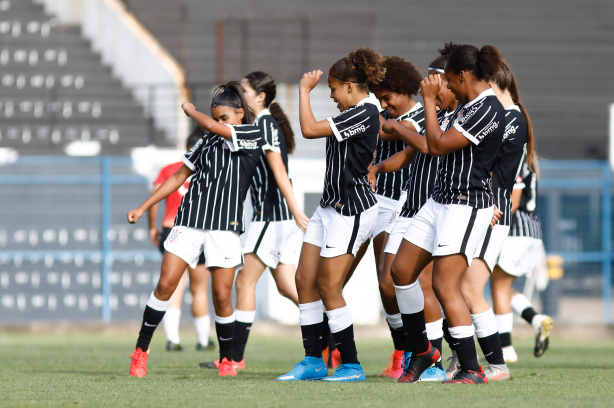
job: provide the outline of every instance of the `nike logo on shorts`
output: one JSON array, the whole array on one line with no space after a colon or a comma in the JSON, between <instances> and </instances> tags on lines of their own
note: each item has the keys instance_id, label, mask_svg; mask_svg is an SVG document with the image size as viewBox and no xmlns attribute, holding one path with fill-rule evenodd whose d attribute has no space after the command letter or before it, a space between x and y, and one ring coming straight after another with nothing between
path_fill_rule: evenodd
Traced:
<instances>
[{"instance_id":1,"label":"nike logo on shorts","mask_svg":"<svg viewBox=\"0 0 614 408\"><path fill-rule=\"evenodd\" d=\"M337 248L336 247L332 246L329 246L327 243L326 246L327 249L333 248Z\"/></svg>"},{"instance_id":2,"label":"nike logo on shorts","mask_svg":"<svg viewBox=\"0 0 614 408\"><path fill-rule=\"evenodd\" d=\"M438 244L438 247L445 247L450 245L448 244L444 245Z\"/></svg>"}]
</instances>

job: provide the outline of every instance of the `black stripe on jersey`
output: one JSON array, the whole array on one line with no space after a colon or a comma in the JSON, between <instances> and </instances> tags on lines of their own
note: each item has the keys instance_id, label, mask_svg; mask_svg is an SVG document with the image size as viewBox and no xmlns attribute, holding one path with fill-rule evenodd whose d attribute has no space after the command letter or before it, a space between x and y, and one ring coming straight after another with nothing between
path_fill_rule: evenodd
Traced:
<instances>
[{"instance_id":1,"label":"black stripe on jersey","mask_svg":"<svg viewBox=\"0 0 614 408\"><path fill-rule=\"evenodd\" d=\"M352 254L353 252L352 250L354 246L360 226L360 219L361 213L358 213L354 218L354 224L350 241L348 245L347 254Z\"/></svg>"},{"instance_id":2,"label":"black stripe on jersey","mask_svg":"<svg viewBox=\"0 0 614 408\"><path fill-rule=\"evenodd\" d=\"M408 167L394 172L377 175L376 188L376 194L398 200L406 186L407 182L409 178L410 168ZM373 162L374 165L383 161L408 147L402 140L390 141L378 140L375 156ZM420 103L416 103L411 110L395 119L399 122L406 120L413 124L419 133L423 128L425 119L424 108ZM386 119L391 119L390 114L385 110L380 113Z\"/></svg>"},{"instance_id":3,"label":"black stripe on jersey","mask_svg":"<svg viewBox=\"0 0 614 408\"><path fill-rule=\"evenodd\" d=\"M473 229L476 217L478 212L478 208L473 208L463 239L461 246L460 253L464 253L466 250L467 243Z\"/></svg>"},{"instance_id":4,"label":"black stripe on jersey","mask_svg":"<svg viewBox=\"0 0 614 408\"><path fill-rule=\"evenodd\" d=\"M320 203L322 207L332 206L339 214L346 216L353 216L371 207L377 203L367 178L368 167L373 158L379 132L379 113L376 106L364 99L359 104L344 111L338 115L328 119L335 136L326 138L326 168L323 193Z\"/></svg>"},{"instance_id":5,"label":"black stripe on jersey","mask_svg":"<svg viewBox=\"0 0 614 408\"><path fill-rule=\"evenodd\" d=\"M435 201L442 204L454 204L465 205L477 208L488 208L494 204L494 198L491 186L491 173L493 169L497 153L501 145L504 132L505 114L502 106L490 88L468 104L459 107L456 111L452 126L470 140L469 145L459 150L440 157L439 162L436 185L432 196Z\"/></svg>"},{"instance_id":6,"label":"black stripe on jersey","mask_svg":"<svg viewBox=\"0 0 614 408\"><path fill-rule=\"evenodd\" d=\"M287 203L278 186L265 154L264 153L261 157L250 184L250 193L253 210L253 221L281 221L293 219ZM262 132L264 140L264 150L271 150L280 153L287 172L288 170L288 158L286 142L282 131L275 119L271 116L268 110L261 111L255 122L260 128Z\"/></svg>"}]
</instances>

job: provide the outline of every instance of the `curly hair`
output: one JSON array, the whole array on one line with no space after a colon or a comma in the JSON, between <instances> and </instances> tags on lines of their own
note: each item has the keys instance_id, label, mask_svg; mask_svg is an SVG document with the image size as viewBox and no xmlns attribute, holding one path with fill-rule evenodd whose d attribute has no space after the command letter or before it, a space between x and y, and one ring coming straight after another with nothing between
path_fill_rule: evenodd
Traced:
<instances>
[{"instance_id":1,"label":"curly hair","mask_svg":"<svg viewBox=\"0 0 614 408\"><path fill-rule=\"evenodd\" d=\"M385 75L381 82L373 87L377 90L386 90L400 94L409 96L416 95L420 88L422 76L414 64L398 56L386 56L383 65L386 70Z\"/></svg>"},{"instance_id":2,"label":"curly hair","mask_svg":"<svg viewBox=\"0 0 614 408\"><path fill-rule=\"evenodd\" d=\"M452 42L448 42L444 44L444 48L437 50L441 54L429 64L429 69L432 68L440 70L444 70L446 65L447 58L454 50L461 45Z\"/></svg>"},{"instance_id":3,"label":"curly hair","mask_svg":"<svg viewBox=\"0 0 614 408\"><path fill-rule=\"evenodd\" d=\"M329 70L329 75L342 82L352 82L357 84L362 89L366 91L377 85L385 76L386 70L383 65L384 59L379 53L371 49L363 47L349 53L348 56L341 59L334 63Z\"/></svg>"}]
</instances>

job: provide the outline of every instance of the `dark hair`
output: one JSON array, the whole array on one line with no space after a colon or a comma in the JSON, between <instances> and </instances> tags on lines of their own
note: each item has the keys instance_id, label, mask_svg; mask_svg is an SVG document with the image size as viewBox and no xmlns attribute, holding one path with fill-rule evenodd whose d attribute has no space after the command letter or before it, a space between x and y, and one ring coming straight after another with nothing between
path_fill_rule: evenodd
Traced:
<instances>
[{"instance_id":1,"label":"dark hair","mask_svg":"<svg viewBox=\"0 0 614 408\"><path fill-rule=\"evenodd\" d=\"M295 146L294 134L290 124L290 122L283 110L274 100L276 93L276 84L274 80L269 74L260 71L256 71L246 75L245 78L250 85L258 95L261 92L265 93L264 106L268 108L272 115L278 123L283 133L285 139L288 155L293 153Z\"/></svg>"},{"instance_id":2,"label":"dark hair","mask_svg":"<svg viewBox=\"0 0 614 408\"><path fill-rule=\"evenodd\" d=\"M444 48L437 50L441 54L429 64L429 68L433 68L443 70L445 70L446 62L448 57L456 48L461 45L452 42L448 42L444 44Z\"/></svg>"},{"instance_id":3,"label":"dark hair","mask_svg":"<svg viewBox=\"0 0 614 408\"><path fill-rule=\"evenodd\" d=\"M526 109L520 99L516 78L508 64L503 60L494 76L485 78L487 80L495 83L501 91L508 91L514 103L518 105L527 124L527 163L530 170L539 178L538 157L536 152L534 136L531 119Z\"/></svg>"},{"instance_id":4,"label":"dark hair","mask_svg":"<svg viewBox=\"0 0 614 408\"><path fill-rule=\"evenodd\" d=\"M379 83L384 77L386 70L383 65L383 57L374 50L366 48L361 48L348 54L348 56L341 59L334 63L329 70L329 75L342 82L352 82L357 84L361 90L367 91Z\"/></svg>"},{"instance_id":5,"label":"dark hair","mask_svg":"<svg viewBox=\"0 0 614 408\"><path fill-rule=\"evenodd\" d=\"M388 56L384 58L383 65L385 69L385 77L377 84L372 88L376 89L386 90L409 96L418 94L420 87L422 76L413 63L397 56Z\"/></svg>"},{"instance_id":6,"label":"dark hair","mask_svg":"<svg viewBox=\"0 0 614 408\"><path fill-rule=\"evenodd\" d=\"M212 108L218 106L226 106L233 107L237 109L244 109L243 124L251 124L254 120L254 115L244 98L241 85L238 81L230 81L225 84L217 86L213 92L211 106Z\"/></svg>"},{"instance_id":7,"label":"dark hair","mask_svg":"<svg viewBox=\"0 0 614 408\"><path fill-rule=\"evenodd\" d=\"M201 127L199 126L195 126L189 135L186 141L186 150L188 150L192 147L201 139L203 135L203 131Z\"/></svg>"},{"instance_id":8,"label":"dark hair","mask_svg":"<svg viewBox=\"0 0 614 408\"><path fill-rule=\"evenodd\" d=\"M492 78L500 66L503 59L500 53L496 47L487 44L480 49L472 45L458 45L449 55L446 62L445 70L458 74L461 70L471 72L477 80L483 80L488 77Z\"/></svg>"}]
</instances>

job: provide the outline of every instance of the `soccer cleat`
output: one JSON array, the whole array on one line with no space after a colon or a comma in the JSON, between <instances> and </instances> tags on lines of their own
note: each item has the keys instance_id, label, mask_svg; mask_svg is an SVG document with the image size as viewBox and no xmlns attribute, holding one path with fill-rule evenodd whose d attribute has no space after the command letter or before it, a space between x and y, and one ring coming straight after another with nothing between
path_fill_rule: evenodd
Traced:
<instances>
[{"instance_id":1,"label":"soccer cleat","mask_svg":"<svg viewBox=\"0 0 614 408\"><path fill-rule=\"evenodd\" d=\"M403 373L404 369L404 352L401 350L396 350L391 357L392 361L391 365L390 370L387 375L388 378L399 379Z\"/></svg>"},{"instance_id":2,"label":"soccer cleat","mask_svg":"<svg viewBox=\"0 0 614 408\"><path fill-rule=\"evenodd\" d=\"M534 353L535 357L539 357L543 355L549 346L549 336L551 331L553 327L553 322L552 318L546 315L536 315L533 319L532 324L534 328L536 328L537 333L536 338Z\"/></svg>"},{"instance_id":3,"label":"soccer cleat","mask_svg":"<svg viewBox=\"0 0 614 408\"><path fill-rule=\"evenodd\" d=\"M349 382L366 381L366 377L362 367L359 362L358 364L341 364L334 374L330 376L321 379L322 381L331 382Z\"/></svg>"},{"instance_id":4,"label":"soccer cleat","mask_svg":"<svg viewBox=\"0 0 614 408\"><path fill-rule=\"evenodd\" d=\"M505 363L514 363L518 362L518 357L513 346L511 345L502 348L503 354L503 356Z\"/></svg>"},{"instance_id":5,"label":"soccer cleat","mask_svg":"<svg viewBox=\"0 0 614 408\"><path fill-rule=\"evenodd\" d=\"M141 349L137 347L131 356L130 370L129 371L131 376L138 377L146 377L147 368L146 368L149 350L149 349L145 352L141 350Z\"/></svg>"},{"instance_id":6,"label":"soccer cleat","mask_svg":"<svg viewBox=\"0 0 614 408\"><path fill-rule=\"evenodd\" d=\"M403 374L398 381L400 383L414 383L420 380L422 373L437 361L440 357L440 352L429 343L429 346L427 351L420 354L416 354L412 355L405 367Z\"/></svg>"},{"instance_id":7,"label":"soccer cleat","mask_svg":"<svg viewBox=\"0 0 614 408\"><path fill-rule=\"evenodd\" d=\"M340 351L336 348L330 355L330 363L327 367L335 369L339 368L341 364L341 360Z\"/></svg>"},{"instance_id":8,"label":"soccer cleat","mask_svg":"<svg viewBox=\"0 0 614 408\"><path fill-rule=\"evenodd\" d=\"M209 340L207 344L205 345L198 343L196 345L196 350L199 351L211 351L215 349L215 343L210 340Z\"/></svg>"},{"instance_id":9,"label":"soccer cleat","mask_svg":"<svg viewBox=\"0 0 614 408\"><path fill-rule=\"evenodd\" d=\"M170 341L167 341L166 348L167 351L183 351L183 347L178 343L174 343Z\"/></svg>"},{"instance_id":10,"label":"soccer cleat","mask_svg":"<svg viewBox=\"0 0 614 408\"><path fill-rule=\"evenodd\" d=\"M446 372L443 367L431 366L423 372L423 373L420 377L420 381L441 381L446 380Z\"/></svg>"},{"instance_id":11,"label":"soccer cleat","mask_svg":"<svg viewBox=\"0 0 614 408\"><path fill-rule=\"evenodd\" d=\"M470 370L460 370L456 372L452 378L442 382L444 384L488 384L488 379L485 374L481 366L479 372Z\"/></svg>"},{"instance_id":12,"label":"soccer cleat","mask_svg":"<svg viewBox=\"0 0 614 408\"><path fill-rule=\"evenodd\" d=\"M391 370L395 354L397 351L396 349L395 351L390 357L385 368L381 373L377 374L378 377L387 377Z\"/></svg>"},{"instance_id":13,"label":"soccer cleat","mask_svg":"<svg viewBox=\"0 0 614 408\"><path fill-rule=\"evenodd\" d=\"M227 358L223 358L220 364L219 365L219 376L237 376L237 373L234 366L233 361L229 361Z\"/></svg>"},{"instance_id":14,"label":"soccer cleat","mask_svg":"<svg viewBox=\"0 0 614 408\"><path fill-rule=\"evenodd\" d=\"M212 362L203 362L199 363L199 368L218 369L219 367L219 359ZM232 360L234 368L237 369L245 369L245 362L243 358L241 361L237 362L233 360Z\"/></svg>"},{"instance_id":15,"label":"soccer cleat","mask_svg":"<svg viewBox=\"0 0 614 408\"><path fill-rule=\"evenodd\" d=\"M290 381L313 380L318 380L327 376L327 370L326 365L321 358L306 356L302 361L294 365L291 371L288 373L277 377L277 381Z\"/></svg>"},{"instance_id":16,"label":"soccer cleat","mask_svg":"<svg viewBox=\"0 0 614 408\"><path fill-rule=\"evenodd\" d=\"M491 364L483 369L484 373L489 381L500 381L509 380L511 377L509 368L504 364Z\"/></svg>"},{"instance_id":17,"label":"soccer cleat","mask_svg":"<svg viewBox=\"0 0 614 408\"><path fill-rule=\"evenodd\" d=\"M446 378L449 379L453 378L454 374L461 370L461 368L459 360L455 352L454 351L452 356L448 358L448 362L449 360L451 362L446 370Z\"/></svg>"}]
</instances>

